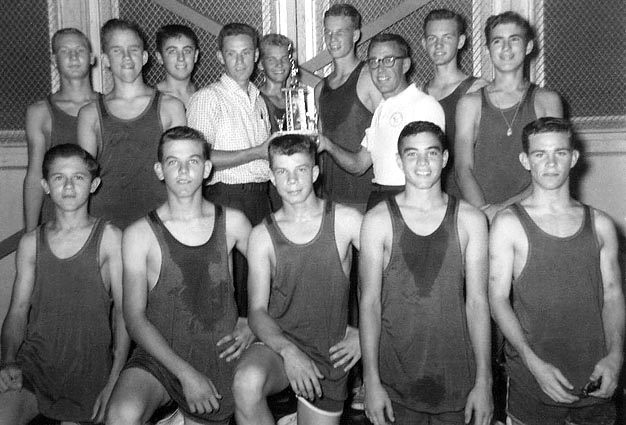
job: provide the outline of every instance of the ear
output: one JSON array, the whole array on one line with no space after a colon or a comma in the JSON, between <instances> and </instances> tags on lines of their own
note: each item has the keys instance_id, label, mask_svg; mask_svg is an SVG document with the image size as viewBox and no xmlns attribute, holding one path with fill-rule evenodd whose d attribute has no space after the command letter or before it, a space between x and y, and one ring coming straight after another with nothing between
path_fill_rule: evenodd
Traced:
<instances>
[{"instance_id":1,"label":"ear","mask_svg":"<svg viewBox=\"0 0 626 425\"><path fill-rule=\"evenodd\" d=\"M400 170L404 171L403 163L402 162L402 158L400 154L401 153L396 153L396 161L397 165L400 169Z\"/></svg>"},{"instance_id":2,"label":"ear","mask_svg":"<svg viewBox=\"0 0 626 425\"><path fill-rule=\"evenodd\" d=\"M361 30L359 29L355 29L353 33L353 43L357 43L361 36Z\"/></svg>"},{"instance_id":3,"label":"ear","mask_svg":"<svg viewBox=\"0 0 626 425\"><path fill-rule=\"evenodd\" d=\"M528 156L525 152L521 152L519 155L519 160L523 167L528 171L530 171L530 165Z\"/></svg>"},{"instance_id":4,"label":"ear","mask_svg":"<svg viewBox=\"0 0 626 425\"><path fill-rule=\"evenodd\" d=\"M199 56L199 54L200 52L198 48L195 49L194 58L194 64L197 63Z\"/></svg>"},{"instance_id":5,"label":"ear","mask_svg":"<svg viewBox=\"0 0 626 425\"><path fill-rule=\"evenodd\" d=\"M43 177L40 181L40 183L46 195L50 195L50 188L46 179L44 178Z\"/></svg>"},{"instance_id":6,"label":"ear","mask_svg":"<svg viewBox=\"0 0 626 425\"><path fill-rule=\"evenodd\" d=\"M580 152L576 149L573 149L572 152L572 159L571 163L570 168L573 168L577 163L580 156Z\"/></svg>"},{"instance_id":7,"label":"ear","mask_svg":"<svg viewBox=\"0 0 626 425\"><path fill-rule=\"evenodd\" d=\"M534 42L533 40L529 40L526 47L526 55L529 55L532 51L534 47Z\"/></svg>"},{"instance_id":8,"label":"ear","mask_svg":"<svg viewBox=\"0 0 626 425\"><path fill-rule=\"evenodd\" d=\"M426 50L426 40L423 36L421 40L421 45L424 50Z\"/></svg>"},{"instance_id":9,"label":"ear","mask_svg":"<svg viewBox=\"0 0 626 425\"><path fill-rule=\"evenodd\" d=\"M52 53L51 56L51 62L54 66L54 67L58 68L58 63L56 54Z\"/></svg>"},{"instance_id":10,"label":"ear","mask_svg":"<svg viewBox=\"0 0 626 425\"><path fill-rule=\"evenodd\" d=\"M463 48L465 44L466 40L466 36L465 34L461 34L459 37L459 40L457 46L457 50L459 50Z\"/></svg>"},{"instance_id":11,"label":"ear","mask_svg":"<svg viewBox=\"0 0 626 425\"><path fill-rule=\"evenodd\" d=\"M276 185L276 181L274 173L272 169L270 167L270 173L269 175L270 181L275 187Z\"/></svg>"},{"instance_id":12,"label":"ear","mask_svg":"<svg viewBox=\"0 0 626 425\"><path fill-rule=\"evenodd\" d=\"M160 181L163 181L164 179L164 174L162 169L162 165L158 160L154 165L154 170L157 177Z\"/></svg>"},{"instance_id":13,"label":"ear","mask_svg":"<svg viewBox=\"0 0 626 425\"><path fill-rule=\"evenodd\" d=\"M445 168L448 162L449 158L449 153L448 149L445 149L442 154L442 168Z\"/></svg>"},{"instance_id":14,"label":"ear","mask_svg":"<svg viewBox=\"0 0 626 425\"><path fill-rule=\"evenodd\" d=\"M142 54L142 65L146 65L147 62L149 58L149 54L148 53L145 49Z\"/></svg>"},{"instance_id":15,"label":"ear","mask_svg":"<svg viewBox=\"0 0 626 425\"><path fill-rule=\"evenodd\" d=\"M219 49L216 53L216 56L218 60L221 65L225 65L225 61L222 53Z\"/></svg>"},{"instance_id":16,"label":"ear","mask_svg":"<svg viewBox=\"0 0 626 425\"><path fill-rule=\"evenodd\" d=\"M204 164L203 179L207 179L209 176L211 172L212 168L212 162L209 160L205 160Z\"/></svg>"},{"instance_id":17,"label":"ear","mask_svg":"<svg viewBox=\"0 0 626 425\"><path fill-rule=\"evenodd\" d=\"M404 58L403 60L403 64L402 68L403 74L407 74L411 66L411 59L410 57L408 58Z\"/></svg>"},{"instance_id":18,"label":"ear","mask_svg":"<svg viewBox=\"0 0 626 425\"><path fill-rule=\"evenodd\" d=\"M160 65L163 65L163 58L161 52L157 51L156 50L155 54L157 61Z\"/></svg>"},{"instance_id":19,"label":"ear","mask_svg":"<svg viewBox=\"0 0 626 425\"><path fill-rule=\"evenodd\" d=\"M90 188L90 193L95 193L95 192L101 183L101 179L100 177L96 177L92 180Z\"/></svg>"},{"instance_id":20,"label":"ear","mask_svg":"<svg viewBox=\"0 0 626 425\"><path fill-rule=\"evenodd\" d=\"M319 176L320 172L319 167L318 165L314 165L312 169L312 177L313 177L312 181L313 183L316 182Z\"/></svg>"},{"instance_id":21,"label":"ear","mask_svg":"<svg viewBox=\"0 0 626 425\"><path fill-rule=\"evenodd\" d=\"M91 53L90 54L90 58L89 62L92 67L96 64L97 58L95 54Z\"/></svg>"},{"instance_id":22,"label":"ear","mask_svg":"<svg viewBox=\"0 0 626 425\"><path fill-rule=\"evenodd\" d=\"M255 48L255 53L254 60L255 64L258 60L259 56L259 49L257 48Z\"/></svg>"}]
</instances>

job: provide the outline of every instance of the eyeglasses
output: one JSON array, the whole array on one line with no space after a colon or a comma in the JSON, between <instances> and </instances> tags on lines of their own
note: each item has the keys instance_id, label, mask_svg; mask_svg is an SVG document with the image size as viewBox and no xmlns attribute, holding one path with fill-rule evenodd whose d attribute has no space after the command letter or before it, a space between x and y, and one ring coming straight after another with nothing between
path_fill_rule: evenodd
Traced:
<instances>
[{"instance_id":1,"label":"eyeglasses","mask_svg":"<svg viewBox=\"0 0 626 425\"><path fill-rule=\"evenodd\" d=\"M381 62L385 68L390 68L394 66L397 59L404 59L408 56L387 56L382 58L371 58L367 59L367 64L370 69L376 69L380 66Z\"/></svg>"}]
</instances>

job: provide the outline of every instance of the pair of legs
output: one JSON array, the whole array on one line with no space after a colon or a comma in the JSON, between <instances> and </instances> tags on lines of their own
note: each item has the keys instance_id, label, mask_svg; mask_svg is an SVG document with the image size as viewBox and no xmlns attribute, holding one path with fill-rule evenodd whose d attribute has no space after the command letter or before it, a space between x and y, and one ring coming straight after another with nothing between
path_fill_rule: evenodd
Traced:
<instances>
[{"instance_id":1,"label":"pair of legs","mask_svg":"<svg viewBox=\"0 0 626 425\"><path fill-rule=\"evenodd\" d=\"M170 402L171 398L162 384L151 374L142 368L134 368L124 369L117 382L111 397L106 417L106 425L142 425L146 423L158 408ZM184 420L185 425L198 425L203 424L185 415Z\"/></svg>"},{"instance_id":2,"label":"pair of legs","mask_svg":"<svg viewBox=\"0 0 626 425\"><path fill-rule=\"evenodd\" d=\"M24 388L20 390L10 390L0 394L0 424L23 425L27 424L40 414L37 403L36 397L34 393ZM60 425L75 425L75 422L67 422L63 421Z\"/></svg>"},{"instance_id":3,"label":"pair of legs","mask_svg":"<svg viewBox=\"0 0 626 425\"><path fill-rule=\"evenodd\" d=\"M278 354L263 344L256 343L250 346L242 356L236 368L233 387L233 391L235 399L235 417L238 425L271 425L275 423L267 402L267 396L275 394L285 389L289 384L284 368L283 360ZM299 398L297 410L298 418L298 425L339 425L342 409L335 411L327 411L315 405L310 401Z\"/></svg>"}]
</instances>

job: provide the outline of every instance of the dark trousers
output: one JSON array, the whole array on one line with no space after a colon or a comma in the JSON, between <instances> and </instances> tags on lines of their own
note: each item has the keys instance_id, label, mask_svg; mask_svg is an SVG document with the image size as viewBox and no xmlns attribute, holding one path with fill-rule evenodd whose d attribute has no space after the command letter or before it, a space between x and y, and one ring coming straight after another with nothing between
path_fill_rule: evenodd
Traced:
<instances>
[{"instance_id":1,"label":"dark trousers","mask_svg":"<svg viewBox=\"0 0 626 425\"><path fill-rule=\"evenodd\" d=\"M253 226L258 224L271 213L268 191L268 182L264 183L230 184L218 183L204 187L203 193L205 198L211 202L242 211L247 217ZM243 255L235 250L233 257L233 277L235 288L235 296L240 317L247 317L248 305L247 277L248 273L247 261Z\"/></svg>"}]
</instances>

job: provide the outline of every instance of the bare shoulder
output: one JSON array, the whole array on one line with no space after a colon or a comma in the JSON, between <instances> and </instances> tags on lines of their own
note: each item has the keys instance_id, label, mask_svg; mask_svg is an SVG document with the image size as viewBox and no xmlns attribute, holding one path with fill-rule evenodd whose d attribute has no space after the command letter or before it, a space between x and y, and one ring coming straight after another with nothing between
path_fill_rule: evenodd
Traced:
<instances>
[{"instance_id":1,"label":"bare shoulder","mask_svg":"<svg viewBox=\"0 0 626 425\"><path fill-rule=\"evenodd\" d=\"M122 241L125 249L131 248L136 249L146 248L153 244L157 243L156 238L146 218L144 217L134 222L123 231Z\"/></svg>"},{"instance_id":2,"label":"bare shoulder","mask_svg":"<svg viewBox=\"0 0 626 425\"><path fill-rule=\"evenodd\" d=\"M249 239L249 252L256 251L262 251L272 246L271 238L267 229L264 223L260 223L252 228Z\"/></svg>"},{"instance_id":3,"label":"bare shoulder","mask_svg":"<svg viewBox=\"0 0 626 425\"><path fill-rule=\"evenodd\" d=\"M87 104L80 108L78 115L78 119L81 120L92 120L96 119L98 114L96 102L91 102Z\"/></svg>"},{"instance_id":4,"label":"bare shoulder","mask_svg":"<svg viewBox=\"0 0 626 425\"><path fill-rule=\"evenodd\" d=\"M487 219L484 213L464 200L459 200L458 215L459 222L469 234L470 233L487 230Z\"/></svg>"},{"instance_id":5,"label":"bare shoulder","mask_svg":"<svg viewBox=\"0 0 626 425\"><path fill-rule=\"evenodd\" d=\"M471 108L472 110L476 109L480 109L481 105L481 93L478 91L472 91L474 92L469 92L462 96L458 101L457 110L461 110L461 109L465 111L465 108Z\"/></svg>"},{"instance_id":6,"label":"bare shoulder","mask_svg":"<svg viewBox=\"0 0 626 425\"><path fill-rule=\"evenodd\" d=\"M535 96L535 111L538 116L555 116L559 117L563 116L562 103L561 97L556 91L546 88L538 87Z\"/></svg>"},{"instance_id":7,"label":"bare shoulder","mask_svg":"<svg viewBox=\"0 0 626 425\"><path fill-rule=\"evenodd\" d=\"M34 258L36 254L37 240L37 234L39 231L39 226L33 230L22 235L19 242L17 251L19 256L32 257Z\"/></svg>"},{"instance_id":8,"label":"bare shoulder","mask_svg":"<svg viewBox=\"0 0 626 425\"><path fill-rule=\"evenodd\" d=\"M240 210L224 206L222 206L224 213L226 222L227 230L230 228L238 228L244 225L249 227L250 223L248 219L244 213Z\"/></svg>"},{"instance_id":9,"label":"bare shoulder","mask_svg":"<svg viewBox=\"0 0 626 425\"><path fill-rule=\"evenodd\" d=\"M161 103L163 107L175 108L183 106L182 102L177 98L162 91L161 92L161 97L162 95Z\"/></svg>"},{"instance_id":10,"label":"bare shoulder","mask_svg":"<svg viewBox=\"0 0 626 425\"><path fill-rule=\"evenodd\" d=\"M593 221L596 233L602 245L608 241L614 241L617 237L615 225L613 220L608 214L601 210L591 207L591 213L593 216Z\"/></svg>"},{"instance_id":11,"label":"bare shoulder","mask_svg":"<svg viewBox=\"0 0 626 425\"><path fill-rule=\"evenodd\" d=\"M486 80L482 78L479 78L475 80L466 93L472 93L477 91L481 89L489 84L489 81Z\"/></svg>"},{"instance_id":12,"label":"bare shoulder","mask_svg":"<svg viewBox=\"0 0 626 425\"><path fill-rule=\"evenodd\" d=\"M523 233L523 229L518 217L510 206L499 211L495 216L491 225L490 234L495 235L509 237L517 236L521 230Z\"/></svg>"},{"instance_id":13,"label":"bare shoulder","mask_svg":"<svg viewBox=\"0 0 626 425\"><path fill-rule=\"evenodd\" d=\"M28 106L27 111L27 120L29 117L33 119L42 118L46 116L50 116L47 100L43 99L33 103Z\"/></svg>"},{"instance_id":14,"label":"bare shoulder","mask_svg":"<svg viewBox=\"0 0 626 425\"><path fill-rule=\"evenodd\" d=\"M363 230L367 229L371 230L382 229L387 226L391 227L391 216L386 202L381 202L374 207L366 213L363 219Z\"/></svg>"},{"instance_id":15,"label":"bare shoulder","mask_svg":"<svg viewBox=\"0 0 626 425\"><path fill-rule=\"evenodd\" d=\"M102 238L102 246L108 249L119 249L121 246L122 237L123 233L119 228L111 223L107 222L104 228Z\"/></svg>"},{"instance_id":16,"label":"bare shoulder","mask_svg":"<svg viewBox=\"0 0 626 425\"><path fill-rule=\"evenodd\" d=\"M335 210L336 220L342 222L356 222L360 224L362 220L363 216L358 210L352 207L343 204L337 203L335 206Z\"/></svg>"}]
</instances>

